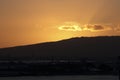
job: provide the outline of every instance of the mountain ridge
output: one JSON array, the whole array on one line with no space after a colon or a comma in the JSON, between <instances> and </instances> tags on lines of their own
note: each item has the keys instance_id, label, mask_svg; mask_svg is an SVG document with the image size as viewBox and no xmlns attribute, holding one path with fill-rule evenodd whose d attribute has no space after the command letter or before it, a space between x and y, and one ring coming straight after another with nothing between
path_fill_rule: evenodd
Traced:
<instances>
[{"instance_id":1,"label":"mountain ridge","mask_svg":"<svg viewBox=\"0 0 120 80\"><path fill-rule=\"evenodd\" d=\"M24 46L20 46L7 48L0 49L0 58L3 59L34 59L32 60L37 59L39 59L43 57L48 58L65 58L69 57L72 58L76 58L93 57L116 57L120 56L120 36L103 36L99 37L83 37L79 38L79 37L68 39L63 40L54 42L49 42L37 44L28 45Z\"/></svg>"}]
</instances>

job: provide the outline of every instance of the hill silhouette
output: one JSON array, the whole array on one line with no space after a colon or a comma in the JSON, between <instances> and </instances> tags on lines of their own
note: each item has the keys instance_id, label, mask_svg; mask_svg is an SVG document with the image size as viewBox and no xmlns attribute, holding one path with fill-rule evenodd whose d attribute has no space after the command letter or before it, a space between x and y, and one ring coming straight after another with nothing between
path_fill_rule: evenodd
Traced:
<instances>
[{"instance_id":1,"label":"hill silhouette","mask_svg":"<svg viewBox=\"0 0 120 80\"><path fill-rule=\"evenodd\" d=\"M103 37L88 37L74 38L63 40L55 42L49 42L37 44L22 46L7 48L0 49L0 59L20 59L20 60L24 59L28 60L27 59L31 60L40 59L46 59L44 58L48 59L53 58L59 59L66 58L70 57L68 58L76 58L93 57L99 58L106 57L116 57L120 56L120 37L118 36L114 36L110 37L107 36Z\"/></svg>"}]
</instances>

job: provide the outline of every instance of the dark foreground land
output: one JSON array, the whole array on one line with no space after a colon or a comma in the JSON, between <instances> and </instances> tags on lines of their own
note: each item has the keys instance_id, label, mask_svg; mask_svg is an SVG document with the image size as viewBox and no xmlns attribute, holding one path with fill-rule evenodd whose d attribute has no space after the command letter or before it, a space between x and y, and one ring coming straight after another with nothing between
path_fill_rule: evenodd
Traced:
<instances>
[{"instance_id":1,"label":"dark foreground land","mask_svg":"<svg viewBox=\"0 0 120 80\"><path fill-rule=\"evenodd\" d=\"M5 61L0 62L0 76L36 76L49 75L47 76L54 75L116 75L118 74L117 65L114 63L106 63L93 61L81 60L76 60L72 61L66 60L58 60L60 61L52 60L42 60L44 61L40 60L42 61L22 61L24 62L18 61Z\"/></svg>"},{"instance_id":2,"label":"dark foreground land","mask_svg":"<svg viewBox=\"0 0 120 80\"><path fill-rule=\"evenodd\" d=\"M7 48L0 49L0 59L7 60L15 60L13 59L20 60L39 60L40 58L45 59L52 59L50 58L59 59L66 59L67 57L72 58L83 58L88 57L86 58L92 57L101 58L101 60L109 59L109 57L112 61L112 58L116 58L116 57L120 56L120 36L114 36L110 37L104 36L106 37L89 37L73 38L64 40L55 42L49 42L37 44L22 46Z\"/></svg>"},{"instance_id":3,"label":"dark foreground land","mask_svg":"<svg viewBox=\"0 0 120 80\"><path fill-rule=\"evenodd\" d=\"M36 44L24 46L22 46L7 48L0 49L0 76L27 76L32 75L36 76L43 75L78 75L76 74L85 75L117 75L118 71L117 64L117 59L119 55L120 57L120 36L115 36L111 37L89 37L75 38L59 41L55 42L51 42ZM93 60L88 60L91 59Z\"/></svg>"}]
</instances>

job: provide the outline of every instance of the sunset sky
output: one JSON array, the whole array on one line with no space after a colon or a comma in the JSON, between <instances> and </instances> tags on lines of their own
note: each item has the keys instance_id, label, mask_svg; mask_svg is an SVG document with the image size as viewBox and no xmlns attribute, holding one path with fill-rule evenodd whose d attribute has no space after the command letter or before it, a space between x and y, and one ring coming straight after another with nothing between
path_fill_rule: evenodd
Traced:
<instances>
[{"instance_id":1,"label":"sunset sky","mask_svg":"<svg viewBox=\"0 0 120 80\"><path fill-rule=\"evenodd\" d=\"M22 45L32 44L46 42L55 41L74 37L89 36L117 36L115 35L120 36L120 0L0 0L0 48L4 47L8 47Z\"/></svg>"}]
</instances>

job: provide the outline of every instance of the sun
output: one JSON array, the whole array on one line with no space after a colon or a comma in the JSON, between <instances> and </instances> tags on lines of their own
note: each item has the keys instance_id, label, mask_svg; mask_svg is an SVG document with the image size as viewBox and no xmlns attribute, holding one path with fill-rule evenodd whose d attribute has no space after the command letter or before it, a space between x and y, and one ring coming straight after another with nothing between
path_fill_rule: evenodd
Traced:
<instances>
[{"instance_id":1,"label":"sun","mask_svg":"<svg viewBox=\"0 0 120 80\"><path fill-rule=\"evenodd\" d=\"M58 27L59 30L70 31L82 31L82 28L80 24L76 22L66 22L61 25L59 26Z\"/></svg>"}]
</instances>

